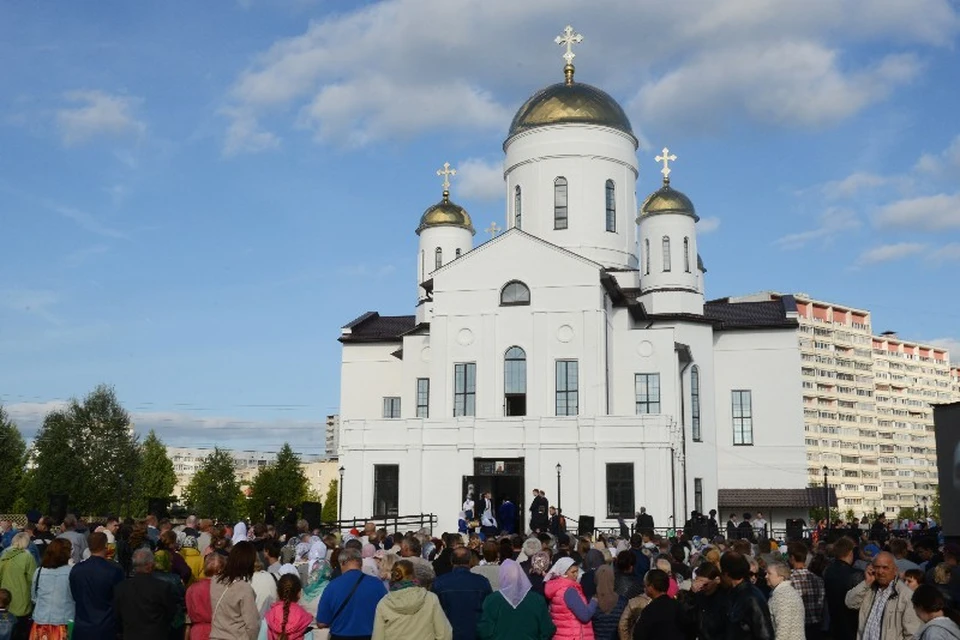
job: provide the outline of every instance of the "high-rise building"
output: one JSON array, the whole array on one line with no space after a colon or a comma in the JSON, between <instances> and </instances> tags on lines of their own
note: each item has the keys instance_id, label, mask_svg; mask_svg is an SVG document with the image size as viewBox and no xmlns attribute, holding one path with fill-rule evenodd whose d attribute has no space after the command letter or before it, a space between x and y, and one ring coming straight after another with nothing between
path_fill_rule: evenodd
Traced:
<instances>
[{"instance_id":1,"label":"high-rise building","mask_svg":"<svg viewBox=\"0 0 960 640\"><path fill-rule=\"evenodd\" d=\"M874 333L870 311L815 299L804 294L794 294L798 309L805 438L810 485L822 486L825 468L828 483L836 489L840 512L852 510L857 517L876 511L895 516L903 508L922 506L923 499L932 500L937 482L937 473L932 404L960 399L960 370L950 367L947 349L900 338L893 332ZM781 298L783 294L765 293L737 300L768 300Z\"/></svg>"},{"instance_id":2,"label":"high-rise building","mask_svg":"<svg viewBox=\"0 0 960 640\"><path fill-rule=\"evenodd\" d=\"M326 416L326 433L325 437L326 457L332 459L338 458L338 454L340 434L340 416L335 414Z\"/></svg>"}]
</instances>

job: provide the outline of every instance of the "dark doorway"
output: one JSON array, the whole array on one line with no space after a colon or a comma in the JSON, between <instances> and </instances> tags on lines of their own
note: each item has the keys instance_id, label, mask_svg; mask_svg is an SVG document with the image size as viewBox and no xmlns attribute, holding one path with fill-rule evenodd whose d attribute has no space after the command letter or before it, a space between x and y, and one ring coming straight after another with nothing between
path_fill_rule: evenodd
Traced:
<instances>
[{"instance_id":1,"label":"dark doorway","mask_svg":"<svg viewBox=\"0 0 960 640\"><path fill-rule=\"evenodd\" d=\"M495 514L502 530L506 524L500 521L500 507L507 498L517 507L513 531L523 534L526 509L524 502L524 459L479 459L474 460L474 475L463 476L462 493L464 498L472 488L477 512L474 516L479 519L482 509L481 495L486 492L490 492L493 499Z\"/></svg>"}]
</instances>

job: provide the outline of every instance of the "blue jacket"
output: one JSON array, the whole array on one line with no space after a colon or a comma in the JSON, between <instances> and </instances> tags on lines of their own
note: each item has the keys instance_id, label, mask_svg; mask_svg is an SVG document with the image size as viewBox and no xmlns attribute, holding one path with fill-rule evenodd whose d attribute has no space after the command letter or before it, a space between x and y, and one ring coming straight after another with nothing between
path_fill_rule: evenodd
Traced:
<instances>
[{"instance_id":1,"label":"blue jacket","mask_svg":"<svg viewBox=\"0 0 960 640\"><path fill-rule=\"evenodd\" d=\"M453 628L453 640L475 640L477 636L477 626L482 613L484 599L493 592L489 580L481 575L472 573L467 567L455 566L451 572L438 576L433 583L433 591L439 599L442 608Z\"/></svg>"},{"instance_id":2,"label":"blue jacket","mask_svg":"<svg viewBox=\"0 0 960 640\"><path fill-rule=\"evenodd\" d=\"M97 556L92 557L74 566L69 577L70 589L75 602L75 622L72 640L98 640L102 638L113 638L118 634L117 621L114 608L114 587L125 579L123 569L117 564Z\"/></svg>"},{"instance_id":3,"label":"blue jacket","mask_svg":"<svg viewBox=\"0 0 960 640\"><path fill-rule=\"evenodd\" d=\"M34 574L32 583L31 598L35 605L32 616L34 621L39 624L47 624L60 625L65 624L74 619L75 607L69 584L69 578L72 568L69 564L53 569L39 567Z\"/></svg>"},{"instance_id":4,"label":"blue jacket","mask_svg":"<svg viewBox=\"0 0 960 640\"><path fill-rule=\"evenodd\" d=\"M500 505L498 515L500 528L504 531L511 534L515 533L516 527L517 506L511 502L505 502Z\"/></svg>"}]
</instances>

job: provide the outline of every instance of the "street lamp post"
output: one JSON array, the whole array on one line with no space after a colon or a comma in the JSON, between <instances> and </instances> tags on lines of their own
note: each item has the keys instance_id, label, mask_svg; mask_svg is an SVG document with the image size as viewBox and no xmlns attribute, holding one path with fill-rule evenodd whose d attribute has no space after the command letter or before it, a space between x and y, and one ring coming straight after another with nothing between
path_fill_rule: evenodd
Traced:
<instances>
[{"instance_id":1,"label":"street lamp post","mask_svg":"<svg viewBox=\"0 0 960 640\"><path fill-rule=\"evenodd\" d=\"M343 507L344 485L343 486L345 469L343 466L340 466L338 471L339 471L340 480L339 485L339 501L338 520L343 520Z\"/></svg>"},{"instance_id":2,"label":"street lamp post","mask_svg":"<svg viewBox=\"0 0 960 640\"><path fill-rule=\"evenodd\" d=\"M558 513L561 509L561 479L562 467L559 461L556 466L557 478L557 503Z\"/></svg>"},{"instance_id":3,"label":"street lamp post","mask_svg":"<svg viewBox=\"0 0 960 640\"><path fill-rule=\"evenodd\" d=\"M828 532L830 528L830 509L828 477L828 468L825 464L822 468L824 485L825 510L826 516L826 528Z\"/></svg>"}]
</instances>

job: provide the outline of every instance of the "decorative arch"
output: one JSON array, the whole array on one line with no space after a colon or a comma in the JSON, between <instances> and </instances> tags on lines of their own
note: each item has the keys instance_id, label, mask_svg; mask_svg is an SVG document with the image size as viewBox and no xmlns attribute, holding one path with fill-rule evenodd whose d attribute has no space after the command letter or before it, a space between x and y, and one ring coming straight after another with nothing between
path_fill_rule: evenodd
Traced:
<instances>
[{"instance_id":1,"label":"decorative arch","mask_svg":"<svg viewBox=\"0 0 960 640\"><path fill-rule=\"evenodd\" d=\"M520 306L529 305L531 297L529 287L519 280L509 281L501 290L500 297L500 306Z\"/></svg>"}]
</instances>

